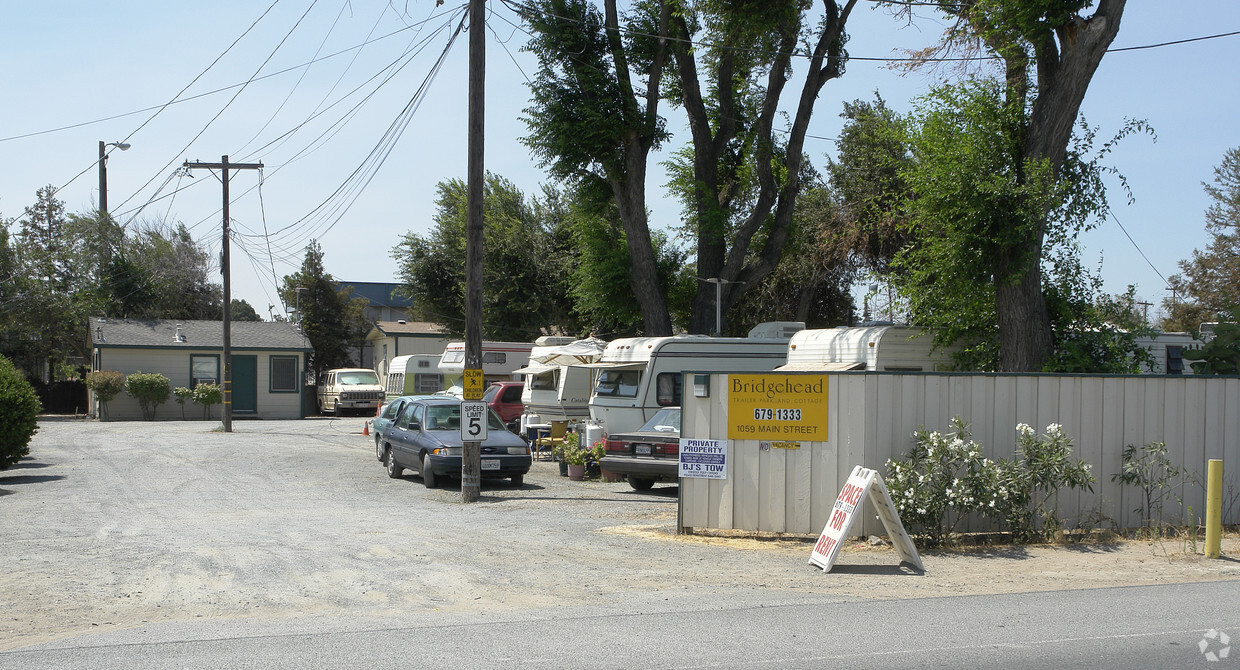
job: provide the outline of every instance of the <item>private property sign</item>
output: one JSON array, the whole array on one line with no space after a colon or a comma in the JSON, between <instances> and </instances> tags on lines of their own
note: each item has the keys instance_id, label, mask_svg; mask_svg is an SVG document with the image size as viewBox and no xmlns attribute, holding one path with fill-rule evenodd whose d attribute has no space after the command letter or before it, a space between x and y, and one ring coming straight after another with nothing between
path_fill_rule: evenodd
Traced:
<instances>
[{"instance_id":1,"label":"private property sign","mask_svg":"<svg viewBox=\"0 0 1240 670\"><path fill-rule=\"evenodd\" d=\"M876 471L856 466L845 484L832 508L831 515L812 551L809 563L821 567L825 573L831 569L837 557L842 541L846 536L867 498L872 502L901 560L913 564L920 572L925 569L911 539L905 530L883 481ZM870 498L871 491L875 491L875 495Z\"/></svg>"},{"instance_id":2,"label":"private property sign","mask_svg":"<svg viewBox=\"0 0 1240 670\"><path fill-rule=\"evenodd\" d=\"M727 441L717 440L680 438L679 443L679 477L714 479L727 479Z\"/></svg>"},{"instance_id":3,"label":"private property sign","mask_svg":"<svg viewBox=\"0 0 1240 670\"><path fill-rule=\"evenodd\" d=\"M799 375L768 373L764 374L734 374L728 376L728 438L784 441L827 442L828 412L828 375Z\"/></svg>"}]
</instances>

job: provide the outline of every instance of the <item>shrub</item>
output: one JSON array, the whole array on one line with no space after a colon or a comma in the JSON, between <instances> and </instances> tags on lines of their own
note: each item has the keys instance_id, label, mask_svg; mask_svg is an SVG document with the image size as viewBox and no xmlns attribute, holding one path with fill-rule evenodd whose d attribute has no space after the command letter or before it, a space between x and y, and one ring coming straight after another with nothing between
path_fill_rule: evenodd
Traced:
<instances>
[{"instance_id":1,"label":"shrub","mask_svg":"<svg viewBox=\"0 0 1240 670\"><path fill-rule=\"evenodd\" d=\"M37 394L31 385L7 358L0 356L0 470L7 469L29 454L29 442L38 429L37 418L42 409Z\"/></svg>"},{"instance_id":2,"label":"shrub","mask_svg":"<svg viewBox=\"0 0 1240 670\"><path fill-rule=\"evenodd\" d=\"M204 406L204 419L210 419L210 406L221 403L223 399L223 391L221 387L215 384L201 383L194 387L192 393L193 401Z\"/></svg>"},{"instance_id":3,"label":"shrub","mask_svg":"<svg viewBox=\"0 0 1240 670\"><path fill-rule=\"evenodd\" d=\"M144 419L149 421L154 419L158 405L166 402L171 393L171 384L167 377L158 373L144 373L140 371L127 376L125 382L125 392L139 402Z\"/></svg>"},{"instance_id":4,"label":"shrub","mask_svg":"<svg viewBox=\"0 0 1240 670\"><path fill-rule=\"evenodd\" d=\"M952 421L953 431L945 434L920 430L914 433L915 445L902 460L888 460L887 484L902 520L912 530L919 531L925 543L933 546L947 541L962 518L971 513L978 513L1007 527L1016 541L1027 542L1047 536L1062 527L1054 509L1047 504L1060 488L1091 488L1094 481L1088 464L1081 460L1071 461L1072 441L1057 424L1049 425L1041 439L1025 424L1017 425L1018 441L1017 458L993 460L982 458L980 446L973 442L966 423L958 417Z\"/></svg>"},{"instance_id":5,"label":"shrub","mask_svg":"<svg viewBox=\"0 0 1240 670\"><path fill-rule=\"evenodd\" d=\"M176 401L181 407L182 419L186 419L185 412L185 403L192 400L193 390L187 387L177 387L172 391Z\"/></svg>"},{"instance_id":6,"label":"shrub","mask_svg":"<svg viewBox=\"0 0 1240 670\"><path fill-rule=\"evenodd\" d=\"M1196 483L1196 478L1187 469L1174 465L1167 456L1168 451L1164 441L1155 441L1138 448L1129 444L1124 450L1122 471L1112 475L1111 479L1124 485L1137 487L1141 492L1140 505L1132 510L1138 514L1144 527L1161 536L1163 529L1163 507L1169 498L1182 505L1182 500L1176 492L1184 483Z\"/></svg>"},{"instance_id":7,"label":"shrub","mask_svg":"<svg viewBox=\"0 0 1240 670\"><path fill-rule=\"evenodd\" d=\"M95 393L99 404L98 411L98 418L103 419L108 418L108 403L125 389L125 378L121 372L100 370L91 372L86 377L85 381L88 388Z\"/></svg>"}]
</instances>

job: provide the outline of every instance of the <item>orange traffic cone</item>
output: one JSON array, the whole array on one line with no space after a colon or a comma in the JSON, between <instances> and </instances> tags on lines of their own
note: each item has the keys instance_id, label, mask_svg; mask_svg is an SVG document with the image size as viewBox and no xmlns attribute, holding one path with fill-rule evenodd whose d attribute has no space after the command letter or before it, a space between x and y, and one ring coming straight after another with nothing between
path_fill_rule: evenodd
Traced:
<instances>
[{"instance_id":1,"label":"orange traffic cone","mask_svg":"<svg viewBox=\"0 0 1240 670\"><path fill-rule=\"evenodd\" d=\"M370 435L369 426L370 423L371 422L367 421L364 423L364 427L362 432L363 436L368 436Z\"/></svg>"}]
</instances>

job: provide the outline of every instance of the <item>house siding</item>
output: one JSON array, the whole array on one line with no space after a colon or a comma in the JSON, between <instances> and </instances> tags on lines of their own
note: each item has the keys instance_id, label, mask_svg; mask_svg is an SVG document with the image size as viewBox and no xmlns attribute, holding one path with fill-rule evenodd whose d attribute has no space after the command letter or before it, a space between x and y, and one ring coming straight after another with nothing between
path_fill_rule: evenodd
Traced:
<instances>
[{"instance_id":1,"label":"house siding","mask_svg":"<svg viewBox=\"0 0 1240 670\"><path fill-rule=\"evenodd\" d=\"M305 358L302 352L286 351L234 350L234 355L253 355L257 357L257 413L244 415L267 419L291 419L302 418L302 398ZM190 356L197 355L220 357L220 350L216 348L159 349L138 347L97 347L95 358L98 370L114 370L127 375L134 372L158 373L168 377L172 388L191 386ZM270 392L271 356L296 356L297 362L298 393ZM122 392L108 404L108 420L133 420L142 418L138 402ZM181 420L181 409L173 396L156 410L156 420ZM185 418L193 419L202 417L202 406L186 402ZM219 419L222 407L218 405L211 407L211 416ZM90 412L97 415L96 399L90 394Z\"/></svg>"}]
</instances>

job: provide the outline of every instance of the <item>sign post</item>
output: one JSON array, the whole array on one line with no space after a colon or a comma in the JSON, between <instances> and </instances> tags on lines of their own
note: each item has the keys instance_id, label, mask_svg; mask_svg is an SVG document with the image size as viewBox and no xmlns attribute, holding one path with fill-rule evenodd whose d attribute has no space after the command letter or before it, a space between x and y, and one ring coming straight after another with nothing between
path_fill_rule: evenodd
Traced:
<instances>
[{"instance_id":1,"label":"sign post","mask_svg":"<svg viewBox=\"0 0 1240 670\"><path fill-rule=\"evenodd\" d=\"M872 502L902 562L907 562L915 566L918 571L925 571L922 562L911 539L904 528L883 481L876 471L856 466L841 491L832 509L831 515L812 551L809 563L821 567L825 573L832 568L839 552L841 544L867 499ZM872 490L876 495L870 497Z\"/></svg>"}]
</instances>

